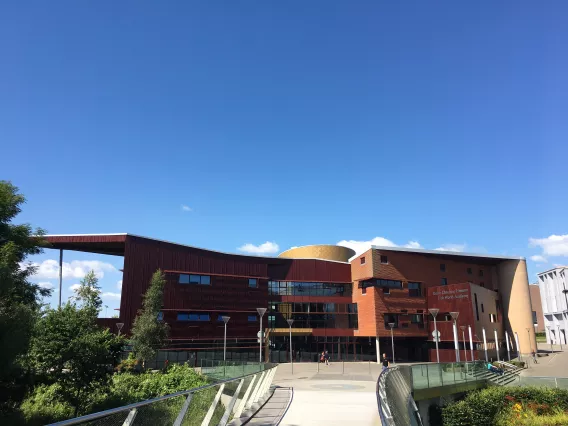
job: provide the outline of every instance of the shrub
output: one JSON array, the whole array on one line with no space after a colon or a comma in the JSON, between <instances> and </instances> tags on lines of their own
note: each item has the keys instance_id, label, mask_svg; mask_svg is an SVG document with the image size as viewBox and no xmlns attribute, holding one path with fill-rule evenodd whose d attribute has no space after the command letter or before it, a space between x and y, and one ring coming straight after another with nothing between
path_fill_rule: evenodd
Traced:
<instances>
[{"instance_id":1,"label":"shrub","mask_svg":"<svg viewBox=\"0 0 568 426\"><path fill-rule=\"evenodd\" d=\"M62 399L61 394L61 386L58 384L40 385L35 388L31 395L26 398L20 407L23 417L26 421L26 425L40 425L49 424L54 422L64 420L74 416L74 407Z\"/></svg>"},{"instance_id":2,"label":"shrub","mask_svg":"<svg viewBox=\"0 0 568 426\"><path fill-rule=\"evenodd\" d=\"M520 368L525 368L525 362L523 361L513 361L515 360L509 362L509 363L514 365Z\"/></svg>"},{"instance_id":3,"label":"shrub","mask_svg":"<svg viewBox=\"0 0 568 426\"><path fill-rule=\"evenodd\" d=\"M139 362L134 356L135 355L131 352L130 352L127 359L124 360L120 362L116 369L117 372L136 372L140 371L140 367Z\"/></svg>"},{"instance_id":4,"label":"shrub","mask_svg":"<svg viewBox=\"0 0 568 426\"><path fill-rule=\"evenodd\" d=\"M473 424L481 426L489 426L494 424L499 415L508 410L515 404L537 404L541 414L550 414L551 407L563 411L568 411L568 390L542 387L499 387L495 386L470 393L461 401L449 405L443 409L444 426L465 425Z\"/></svg>"}]
</instances>

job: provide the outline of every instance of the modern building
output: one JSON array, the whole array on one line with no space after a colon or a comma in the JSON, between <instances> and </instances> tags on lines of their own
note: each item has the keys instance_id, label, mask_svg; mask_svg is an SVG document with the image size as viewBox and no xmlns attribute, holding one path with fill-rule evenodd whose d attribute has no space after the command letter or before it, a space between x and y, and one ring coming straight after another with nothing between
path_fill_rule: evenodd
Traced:
<instances>
[{"instance_id":1,"label":"modern building","mask_svg":"<svg viewBox=\"0 0 568 426\"><path fill-rule=\"evenodd\" d=\"M221 317L230 316L227 326L227 359L258 359L260 329L258 308L268 309L263 318L263 357L280 362L288 360L291 335L294 360L315 361L321 352L327 350L333 359L358 360L376 360L378 353L392 353L393 339L396 361L436 361L434 321L428 310L438 309L436 320L440 361L454 361L458 344L460 360L483 359L487 348L489 358L496 358L495 347L499 347L502 357L508 346L513 354L518 341L522 354L536 348L525 259L520 258L386 247L374 247L359 255L347 247L325 245L305 246L287 250L278 257L259 257L224 253L128 234L102 235L51 235L46 238L51 249L68 250L124 256L122 292L119 319L101 319L113 330L121 323L123 333L129 333L152 275L158 268L163 271L167 280L160 319L169 323L171 331L167 350L184 359L222 358L225 325ZM455 334L451 313L458 312Z\"/></svg>"},{"instance_id":2,"label":"modern building","mask_svg":"<svg viewBox=\"0 0 568 426\"><path fill-rule=\"evenodd\" d=\"M544 322L544 318L541 299L540 288L537 283L529 285L531 302L532 312L533 324L535 328L535 332L540 333L545 332Z\"/></svg>"},{"instance_id":3,"label":"modern building","mask_svg":"<svg viewBox=\"0 0 568 426\"><path fill-rule=\"evenodd\" d=\"M540 293L544 318L544 325L548 344L566 344L566 335L568 315L568 267L561 266L538 274L538 285L540 289Z\"/></svg>"}]
</instances>

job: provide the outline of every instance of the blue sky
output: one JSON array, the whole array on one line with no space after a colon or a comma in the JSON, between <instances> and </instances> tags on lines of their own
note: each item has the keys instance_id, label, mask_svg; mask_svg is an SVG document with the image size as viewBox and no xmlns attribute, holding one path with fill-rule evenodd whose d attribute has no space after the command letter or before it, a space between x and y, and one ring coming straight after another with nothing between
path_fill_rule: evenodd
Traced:
<instances>
[{"instance_id":1,"label":"blue sky","mask_svg":"<svg viewBox=\"0 0 568 426\"><path fill-rule=\"evenodd\" d=\"M9 2L0 5L0 138L2 158L0 178L12 180L29 199L19 219L44 228L51 233L90 233L127 232L225 251L277 252L297 245L385 239L400 246L416 241L420 246L546 258L528 262L531 280L537 271L568 262L567 208L568 100L568 5L565 1L439 2L332 1L100 2ZM69 251L65 260L78 262L66 269L65 298L91 261L97 260L103 286L110 309L118 305L121 258L98 258ZM55 283L50 262L37 281ZM47 252L34 261L56 259L56 252Z\"/></svg>"}]
</instances>

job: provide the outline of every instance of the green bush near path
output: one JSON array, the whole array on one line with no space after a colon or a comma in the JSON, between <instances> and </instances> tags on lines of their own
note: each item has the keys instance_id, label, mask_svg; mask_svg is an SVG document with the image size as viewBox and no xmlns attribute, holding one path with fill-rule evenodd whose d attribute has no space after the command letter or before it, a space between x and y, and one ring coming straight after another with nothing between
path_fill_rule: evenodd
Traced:
<instances>
[{"instance_id":1,"label":"green bush near path","mask_svg":"<svg viewBox=\"0 0 568 426\"><path fill-rule=\"evenodd\" d=\"M466 425L487 426L506 424L513 424L513 417L507 419L507 415L517 415L511 410L518 405L527 409L524 414L530 415L533 406L536 416L560 416L568 411L568 390L542 387L501 387L493 386L488 388L469 393L464 399L449 405L442 409L443 426L462 426ZM510 423L502 423L508 421Z\"/></svg>"}]
</instances>

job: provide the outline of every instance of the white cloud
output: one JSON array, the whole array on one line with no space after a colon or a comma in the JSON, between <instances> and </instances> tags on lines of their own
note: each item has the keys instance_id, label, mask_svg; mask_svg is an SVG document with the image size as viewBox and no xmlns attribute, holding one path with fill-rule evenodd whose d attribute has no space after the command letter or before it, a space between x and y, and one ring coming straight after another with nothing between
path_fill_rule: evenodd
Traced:
<instances>
[{"instance_id":1,"label":"white cloud","mask_svg":"<svg viewBox=\"0 0 568 426\"><path fill-rule=\"evenodd\" d=\"M529 258L533 261L536 262L546 263L547 261L547 260L544 256L540 255L534 255Z\"/></svg>"},{"instance_id":2,"label":"white cloud","mask_svg":"<svg viewBox=\"0 0 568 426\"><path fill-rule=\"evenodd\" d=\"M69 263L64 261L62 274L64 279L69 278L82 279L90 270L94 270L97 277L99 278L103 278L105 272L119 272L112 264L105 262L93 260L87 261L79 261L75 260ZM36 279L59 279L59 264L57 260L49 259L39 263L32 263L37 269L35 274L32 277ZM28 265L21 264L22 269Z\"/></svg>"},{"instance_id":3,"label":"white cloud","mask_svg":"<svg viewBox=\"0 0 568 426\"><path fill-rule=\"evenodd\" d=\"M38 285L40 288L49 289L49 290L54 289L55 286L50 282L39 282Z\"/></svg>"},{"instance_id":4,"label":"white cloud","mask_svg":"<svg viewBox=\"0 0 568 426\"><path fill-rule=\"evenodd\" d=\"M456 252L462 252L466 249L466 244L446 244L442 246L435 249L433 249L439 251Z\"/></svg>"},{"instance_id":5,"label":"white cloud","mask_svg":"<svg viewBox=\"0 0 568 426\"><path fill-rule=\"evenodd\" d=\"M118 289L122 289L122 280L119 280L116 285Z\"/></svg>"},{"instance_id":6,"label":"white cloud","mask_svg":"<svg viewBox=\"0 0 568 426\"><path fill-rule=\"evenodd\" d=\"M121 297L122 296L118 293L109 292L105 292L101 294L101 298L106 299L112 299L119 300Z\"/></svg>"},{"instance_id":7,"label":"white cloud","mask_svg":"<svg viewBox=\"0 0 568 426\"><path fill-rule=\"evenodd\" d=\"M418 249L423 247L416 241L409 241L407 244L400 246L392 241L383 237L376 237L372 239L367 241L349 240L343 240L338 242L337 245L344 246L353 249L357 255L366 251L371 248L371 246L399 247Z\"/></svg>"},{"instance_id":8,"label":"white cloud","mask_svg":"<svg viewBox=\"0 0 568 426\"><path fill-rule=\"evenodd\" d=\"M81 287L81 285L77 283L78 284L74 284L69 287L69 290L73 291L73 292L77 290Z\"/></svg>"},{"instance_id":9,"label":"white cloud","mask_svg":"<svg viewBox=\"0 0 568 426\"><path fill-rule=\"evenodd\" d=\"M537 238L529 238L529 246L534 247L538 247L542 248L543 252L543 256L564 256L568 257L568 235L552 235L548 237L539 239Z\"/></svg>"},{"instance_id":10,"label":"white cloud","mask_svg":"<svg viewBox=\"0 0 568 426\"><path fill-rule=\"evenodd\" d=\"M259 245L255 245L248 243L242 246L237 248L237 250L246 253L256 255L263 255L274 254L279 251L279 246L274 242L270 242L268 241Z\"/></svg>"},{"instance_id":11,"label":"white cloud","mask_svg":"<svg viewBox=\"0 0 568 426\"><path fill-rule=\"evenodd\" d=\"M189 212L190 212L194 210L190 207L186 205L181 205L181 207L182 211Z\"/></svg>"}]
</instances>

